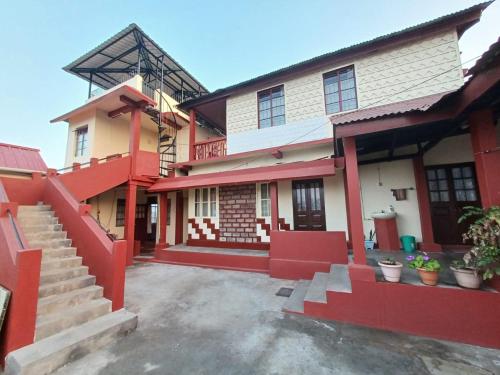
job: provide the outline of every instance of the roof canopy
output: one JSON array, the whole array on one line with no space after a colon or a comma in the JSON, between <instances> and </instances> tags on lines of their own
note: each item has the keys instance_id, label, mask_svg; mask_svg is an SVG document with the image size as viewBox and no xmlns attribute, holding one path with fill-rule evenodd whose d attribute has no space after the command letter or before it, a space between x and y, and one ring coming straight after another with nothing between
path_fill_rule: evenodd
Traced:
<instances>
[{"instance_id":1,"label":"roof canopy","mask_svg":"<svg viewBox=\"0 0 500 375\"><path fill-rule=\"evenodd\" d=\"M5 171L30 172L44 172L47 170L47 166L41 157L38 149L9 144L0 143L0 170Z\"/></svg>"},{"instance_id":2,"label":"roof canopy","mask_svg":"<svg viewBox=\"0 0 500 375\"><path fill-rule=\"evenodd\" d=\"M176 99L193 98L208 93L207 89L159 46L135 24L130 24L129 26L84 55L65 67L63 69L105 89L108 89L128 79L134 74L142 74L145 82L154 87L160 88L161 72L163 66L163 77L164 91Z\"/></svg>"}]
</instances>

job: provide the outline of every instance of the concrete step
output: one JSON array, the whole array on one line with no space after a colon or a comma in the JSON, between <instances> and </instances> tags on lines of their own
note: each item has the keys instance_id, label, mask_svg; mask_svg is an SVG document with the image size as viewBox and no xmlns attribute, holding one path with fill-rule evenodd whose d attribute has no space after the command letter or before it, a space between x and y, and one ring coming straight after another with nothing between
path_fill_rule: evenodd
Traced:
<instances>
[{"instance_id":1,"label":"concrete step","mask_svg":"<svg viewBox=\"0 0 500 375\"><path fill-rule=\"evenodd\" d=\"M345 293L352 293L352 287L350 278L348 270L348 265L342 264L332 264L331 267L328 279L327 288L328 291L338 292Z\"/></svg>"},{"instance_id":2,"label":"concrete step","mask_svg":"<svg viewBox=\"0 0 500 375\"><path fill-rule=\"evenodd\" d=\"M304 301L320 303L327 303L326 292L327 284L330 273L316 272L307 291L305 296Z\"/></svg>"},{"instance_id":3,"label":"concrete step","mask_svg":"<svg viewBox=\"0 0 500 375\"><path fill-rule=\"evenodd\" d=\"M22 227L26 226L37 225L42 225L59 224L58 219L57 217L49 216L51 217L37 216L24 217L18 215L18 220Z\"/></svg>"},{"instance_id":4,"label":"concrete step","mask_svg":"<svg viewBox=\"0 0 500 375\"><path fill-rule=\"evenodd\" d=\"M74 247L62 247L58 248L46 248L42 250L42 261L50 259L58 258L63 257L71 257L76 255L77 251L78 250Z\"/></svg>"},{"instance_id":5,"label":"concrete step","mask_svg":"<svg viewBox=\"0 0 500 375\"><path fill-rule=\"evenodd\" d=\"M63 231L41 231L37 232L24 232L26 237L29 241L39 240L52 239L66 239L67 237L67 232Z\"/></svg>"},{"instance_id":6,"label":"concrete step","mask_svg":"<svg viewBox=\"0 0 500 375\"><path fill-rule=\"evenodd\" d=\"M40 248L44 249L47 248L54 248L67 247L71 246L73 240L69 239L45 239L43 240L34 240L28 241L31 247L34 248Z\"/></svg>"},{"instance_id":7,"label":"concrete step","mask_svg":"<svg viewBox=\"0 0 500 375\"><path fill-rule=\"evenodd\" d=\"M33 210L26 210L22 211L18 211L17 217L20 218L29 218L36 217L45 218L54 217L55 213L54 211L48 211L50 210L45 211Z\"/></svg>"},{"instance_id":8,"label":"concrete step","mask_svg":"<svg viewBox=\"0 0 500 375\"><path fill-rule=\"evenodd\" d=\"M22 205L18 206L18 212L38 211L49 211L51 210L51 206L50 205L38 204L36 205Z\"/></svg>"},{"instance_id":9,"label":"concrete step","mask_svg":"<svg viewBox=\"0 0 500 375\"><path fill-rule=\"evenodd\" d=\"M82 258L77 256L67 256L69 257L50 258L46 259L42 259L41 268L41 272L48 271L57 269L72 268L78 267L82 265Z\"/></svg>"},{"instance_id":10,"label":"concrete step","mask_svg":"<svg viewBox=\"0 0 500 375\"><path fill-rule=\"evenodd\" d=\"M46 271L42 271L40 274L40 285L43 286L48 284L55 283L66 280L82 276L88 275L88 266L77 266L79 267L69 268L54 269Z\"/></svg>"},{"instance_id":11,"label":"concrete step","mask_svg":"<svg viewBox=\"0 0 500 375\"><path fill-rule=\"evenodd\" d=\"M23 230L26 235L30 234L31 233L35 233L49 231L53 231L57 232L62 230L62 224L35 224L31 225L22 225Z\"/></svg>"},{"instance_id":12,"label":"concrete step","mask_svg":"<svg viewBox=\"0 0 500 375\"><path fill-rule=\"evenodd\" d=\"M38 299L37 314L39 316L49 314L87 302L91 300L103 297L103 288L96 285L92 285L87 287L76 289L65 293L53 295L41 298Z\"/></svg>"},{"instance_id":13,"label":"concrete step","mask_svg":"<svg viewBox=\"0 0 500 375\"><path fill-rule=\"evenodd\" d=\"M285 303L283 307L283 311L295 313L304 313L304 299L311 282L308 280L300 280L297 284L293 291L291 295Z\"/></svg>"},{"instance_id":14,"label":"concrete step","mask_svg":"<svg viewBox=\"0 0 500 375\"><path fill-rule=\"evenodd\" d=\"M71 327L77 326L111 312L111 301L104 298L101 298L89 301L64 310L65 311L59 311L49 314L38 316L36 323L35 341L37 341L55 334Z\"/></svg>"},{"instance_id":15,"label":"concrete step","mask_svg":"<svg viewBox=\"0 0 500 375\"><path fill-rule=\"evenodd\" d=\"M68 292L76 289L83 288L93 285L95 285L95 276L89 275L82 276L69 279L65 280L54 283L39 286L39 298L45 297L49 296Z\"/></svg>"},{"instance_id":16,"label":"concrete step","mask_svg":"<svg viewBox=\"0 0 500 375\"><path fill-rule=\"evenodd\" d=\"M107 345L137 328L137 316L123 309L103 316L76 327L64 331L30 345L9 353L6 359L6 375L29 374L45 375L53 372L60 367L85 355Z\"/></svg>"}]
</instances>

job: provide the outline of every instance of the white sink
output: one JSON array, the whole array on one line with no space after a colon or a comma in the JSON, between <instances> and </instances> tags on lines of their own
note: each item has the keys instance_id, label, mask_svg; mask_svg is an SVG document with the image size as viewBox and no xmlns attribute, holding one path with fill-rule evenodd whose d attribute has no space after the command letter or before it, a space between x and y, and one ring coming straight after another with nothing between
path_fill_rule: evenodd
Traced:
<instances>
[{"instance_id":1,"label":"white sink","mask_svg":"<svg viewBox=\"0 0 500 375\"><path fill-rule=\"evenodd\" d=\"M385 219L385 220L394 218L397 216L396 212L392 212L390 211L388 212L376 212L371 214L371 217L374 219Z\"/></svg>"}]
</instances>

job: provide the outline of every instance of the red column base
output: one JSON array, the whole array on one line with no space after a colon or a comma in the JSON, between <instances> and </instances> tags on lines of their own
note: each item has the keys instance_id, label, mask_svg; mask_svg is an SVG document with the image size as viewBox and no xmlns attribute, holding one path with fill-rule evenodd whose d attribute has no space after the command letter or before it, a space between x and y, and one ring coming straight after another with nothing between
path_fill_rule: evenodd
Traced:
<instances>
[{"instance_id":1,"label":"red column base","mask_svg":"<svg viewBox=\"0 0 500 375\"><path fill-rule=\"evenodd\" d=\"M429 242L427 243L425 242L421 242L417 244L420 251L435 252L440 252L442 251L442 247L440 244Z\"/></svg>"},{"instance_id":2,"label":"red column base","mask_svg":"<svg viewBox=\"0 0 500 375\"><path fill-rule=\"evenodd\" d=\"M155 254L155 258L159 258L159 253L160 251L169 247L168 243L162 242L156 244L154 250Z\"/></svg>"},{"instance_id":3,"label":"red column base","mask_svg":"<svg viewBox=\"0 0 500 375\"><path fill-rule=\"evenodd\" d=\"M375 273L375 269L370 266L361 264L349 263L348 268L351 281L355 280L359 281L376 282Z\"/></svg>"},{"instance_id":4,"label":"red column base","mask_svg":"<svg viewBox=\"0 0 500 375\"><path fill-rule=\"evenodd\" d=\"M391 219L374 219L375 229L377 242L379 250L396 251L400 251L400 245L397 226L396 219L395 218Z\"/></svg>"}]
</instances>

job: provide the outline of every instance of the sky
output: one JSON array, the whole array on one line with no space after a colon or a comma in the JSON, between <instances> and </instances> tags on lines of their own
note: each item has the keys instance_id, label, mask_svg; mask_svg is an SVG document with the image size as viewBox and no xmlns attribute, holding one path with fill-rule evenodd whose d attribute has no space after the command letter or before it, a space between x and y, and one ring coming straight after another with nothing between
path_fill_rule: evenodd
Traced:
<instances>
[{"instance_id":1,"label":"sky","mask_svg":"<svg viewBox=\"0 0 500 375\"><path fill-rule=\"evenodd\" d=\"M318 55L361 42L454 12L476 4L480 0L353 0L349 1L327 0L262 0L160 1L96 0L74 1L69 0L17 1L0 0L0 81L3 86L0 92L0 106L2 113L0 124L0 142L17 144L38 148L49 167L63 168L67 134L67 123L49 124L50 120L83 104L87 96L88 82L62 71L63 67L115 34L131 23L136 23L169 54L211 91L275 70ZM460 41L462 63L483 53L500 35L500 2L496 1L483 14L482 21L467 31Z\"/></svg>"}]
</instances>

